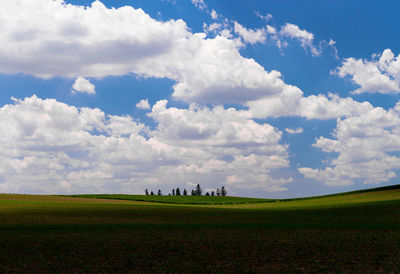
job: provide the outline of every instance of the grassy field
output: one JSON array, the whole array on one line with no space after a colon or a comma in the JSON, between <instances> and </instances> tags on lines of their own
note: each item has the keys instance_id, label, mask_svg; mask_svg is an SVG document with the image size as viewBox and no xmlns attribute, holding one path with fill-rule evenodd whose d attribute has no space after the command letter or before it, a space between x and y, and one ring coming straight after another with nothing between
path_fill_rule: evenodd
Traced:
<instances>
[{"instance_id":1,"label":"grassy field","mask_svg":"<svg viewBox=\"0 0 400 274\"><path fill-rule=\"evenodd\" d=\"M264 203L230 203L205 205L199 204L170 204L128 200L94 199L79 197L40 196L30 195L0 195L0 244L3 248L0 254L0 272L62 272L226 272L233 273L298 272L400 272L400 187L307 199L279 200L268 200Z\"/></svg>"},{"instance_id":2,"label":"grassy field","mask_svg":"<svg viewBox=\"0 0 400 274\"><path fill-rule=\"evenodd\" d=\"M202 205L227 204L235 204L258 203L262 203L276 201L272 199L263 199L253 198L222 196L216 197L218 196L170 196L166 195L162 196L152 195L147 196L145 195L136 195L114 194L83 194L79 195L72 195L68 197L92 198L109 199L123 200L140 201L152 202L174 204L198 204Z\"/></svg>"}]
</instances>

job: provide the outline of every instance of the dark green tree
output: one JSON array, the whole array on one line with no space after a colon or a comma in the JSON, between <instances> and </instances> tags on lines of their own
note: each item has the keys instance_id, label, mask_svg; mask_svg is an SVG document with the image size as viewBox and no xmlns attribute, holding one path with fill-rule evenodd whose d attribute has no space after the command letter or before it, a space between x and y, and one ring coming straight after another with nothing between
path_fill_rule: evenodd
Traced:
<instances>
[{"instance_id":1,"label":"dark green tree","mask_svg":"<svg viewBox=\"0 0 400 274\"><path fill-rule=\"evenodd\" d=\"M181 189L177 188L175 193L176 193L177 196L180 196L181 195L180 190Z\"/></svg>"},{"instance_id":2,"label":"dark green tree","mask_svg":"<svg viewBox=\"0 0 400 274\"><path fill-rule=\"evenodd\" d=\"M196 195L194 190L192 190L191 193L192 196L195 196Z\"/></svg>"},{"instance_id":3,"label":"dark green tree","mask_svg":"<svg viewBox=\"0 0 400 274\"><path fill-rule=\"evenodd\" d=\"M183 194L185 196L187 196L187 191L188 190L184 189Z\"/></svg>"},{"instance_id":4,"label":"dark green tree","mask_svg":"<svg viewBox=\"0 0 400 274\"><path fill-rule=\"evenodd\" d=\"M215 196L215 192L213 190L211 193L211 196Z\"/></svg>"},{"instance_id":5,"label":"dark green tree","mask_svg":"<svg viewBox=\"0 0 400 274\"><path fill-rule=\"evenodd\" d=\"M172 195L175 196L175 189L172 190Z\"/></svg>"},{"instance_id":6,"label":"dark green tree","mask_svg":"<svg viewBox=\"0 0 400 274\"><path fill-rule=\"evenodd\" d=\"M202 190L199 184L197 184L195 192L196 197L197 196L201 196L202 194Z\"/></svg>"},{"instance_id":7,"label":"dark green tree","mask_svg":"<svg viewBox=\"0 0 400 274\"><path fill-rule=\"evenodd\" d=\"M159 189L157 194L158 196L162 196L162 193L160 189Z\"/></svg>"},{"instance_id":8,"label":"dark green tree","mask_svg":"<svg viewBox=\"0 0 400 274\"><path fill-rule=\"evenodd\" d=\"M209 192L206 192L205 196L210 196Z\"/></svg>"},{"instance_id":9,"label":"dark green tree","mask_svg":"<svg viewBox=\"0 0 400 274\"><path fill-rule=\"evenodd\" d=\"M221 196L226 196L227 195L227 191L225 187L223 185L221 188Z\"/></svg>"},{"instance_id":10,"label":"dark green tree","mask_svg":"<svg viewBox=\"0 0 400 274\"><path fill-rule=\"evenodd\" d=\"M220 196L221 192L220 194L220 190L221 189L217 188L216 193L217 196Z\"/></svg>"},{"instance_id":11,"label":"dark green tree","mask_svg":"<svg viewBox=\"0 0 400 274\"><path fill-rule=\"evenodd\" d=\"M148 196L149 194L148 190L146 188L145 193L145 195Z\"/></svg>"},{"instance_id":12,"label":"dark green tree","mask_svg":"<svg viewBox=\"0 0 400 274\"><path fill-rule=\"evenodd\" d=\"M150 195L154 195L154 193L155 192L151 191Z\"/></svg>"}]
</instances>

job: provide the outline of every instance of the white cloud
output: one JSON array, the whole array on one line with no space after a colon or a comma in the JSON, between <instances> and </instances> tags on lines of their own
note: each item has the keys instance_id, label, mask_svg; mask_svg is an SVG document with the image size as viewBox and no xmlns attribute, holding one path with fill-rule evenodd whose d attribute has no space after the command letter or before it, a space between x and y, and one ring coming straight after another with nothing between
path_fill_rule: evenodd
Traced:
<instances>
[{"instance_id":1,"label":"white cloud","mask_svg":"<svg viewBox=\"0 0 400 274\"><path fill-rule=\"evenodd\" d=\"M218 29L219 30L222 26L222 25L218 23L213 23L209 25L208 26L205 22L203 25L203 29L205 32L206 33L216 33Z\"/></svg>"},{"instance_id":2,"label":"white cloud","mask_svg":"<svg viewBox=\"0 0 400 274\"><path fill-rule=\"evenodd\" d=\"M185 41L180 49L163 56L161 60L153 59L149 59L142 63L142 69L148 72L159 77L166 76L169 78L175 77L180 79L174 87L173 97L189 102L230 103L242 103L251 99L260 98L270 94L281 92L282 88L286 84L280 79L281 75L278 71L266 72L262 66L261 66L252 59L243 58L238 51L235 41L221 36L218 36L213 39L204 39L203 34L196 34L191 37L189 42L190 46L189 48ZM171 64L180 70L171 70Z\"/></svg>"},{"instance_id":3,"label":"white cloud","mask_svg":"<svg viewBox=\"0 0 400 274\"><path fill-rule=\"evenodd\" d=\"M0 173L2 177L0 192L57 193L104 193L141 193L146 188L153 188L169 189L173 187L186 185L188 181L207 187L214 188L224 182L229 175L246 179L246 184L230 182L229 189L256 188L272 191L284 190L283 185L292 181L291 178L271 176L272 171L289 166L287 147L280 144L281 133L268 124L259 124L245 117L239 111L217 107L212 109L202 108L193 105L188 109L166 108L167 100L157 101L149 115L158 124L154 131L135 121L129 116L108 115L97 109L72 107L52 99L43 100L33 96L22 100L14 99L14 104L4 106L0 108L0 158Z\"/></svg>"},{"instance_id":4,"label":"white cloud","mask_svg":"<svg viewBox=\"0 0 400 274\"><path fill-rule=\"evenodd\" d=\"M188 102L221 104L226 103L250 104L255 105L254 101L279 96L285 97L287 92L292 88L283 81L278 71L267 71L253 59L242 57L238 49L243 45L238 38L233 37L227 26L216 23L206 27L205 31L215 33L216 37L208 39L205 33L192 34L182 20L156 21L142 10L127 6L115 9L108 9L99 1L94 1L90 7L85 7L66 4L62 1L38 0L33 4L27 0L4 2L0 14L2 26L0 30L0 59L0 73L24 73L46 78L55 76L78 77L75 91L92 92L91 86L86 82L85 88L79 87L78 81L90 77L103 77L111 75L125 75L131 73L144 77L168 78L175 81L172 97ZM279 35L287 36L298 39L315 54L312 34L292 24L286 24L279 33L271 26L256 30L247 29L234 21L234 30L248 43L266 42L267 34L280 45L284 45L286 41L281 41ZM197 5L201 5L202 1L196 1ZM294 101L288 98L280 99Z\"/></svg>"},{"instance_id":5,"label":"white cloud","mask_svg":"<svg viewBox=\"0 0 400 274\"><path fill-rule=\"evenodd\" d=\"M205 0L191 0L191 1L198 9L203 10L207 8L207 6L204 1Z\"/></svg>"},{"instance_id":6,"label":"white cloud","mask_svg":"<svg viewBox=\"0 0 400 274\"><path fill-rule=\"evenodd\" d=\"M168 78L175 81L172 96L176 99L190 102L219 104L224 103L234 103L252 105L254 109L263 109L258 105L264 98L268 103L271 97L275 100L295 102L301 92L283 81L279 71L267 71L253 59L242 57L239 52L240 40L233 37L229 29L216 23L206 27L206 31L215 32L216 37L208 39L205 33L192 34L182 20L172 20L165 22L156 21L142 10L126 6L115 9L108 9L99 1L94 1L90 7L68 5L61 1L39 0L33 4L27 0L4 2L1 10L2 26L0 30L0 59L0 73L23 73L43 77L63 76L68 77L102 77L110 75L125 75L131 73L144 77ZM249 43L264 42L268 33L273 39L278 40L275 27L270 26L257 30L250 30L235 22L235 30ZM299 38L306 45L311 45L313 36L294 25L288 24L280 32ZM77 90L91 91L90 85L80 89L77 84ZM294 100L288 97L289 92L295 95ZM266 113L276 115L279 109ZM29 25L29 31L24 27Z\"/></svg>"},{"instance_id":7,"label":"white cloud","mask_svg":"<svg viewBox=\"0 0 400 274\"><path fill-rule=\"evenodd\" d=\"M248 115L249 117L258 118L292 116L299 116L308 119L316 119L321 120L332 119L365 113L372 109L372 105L368 102L358 102L349 97L347 98L342 98L333 94L329 94L326 96L321 94L304 97L302 92L298 87L286 85L282 93L253 101L249 101L245 104L249 107Z\"/></svg>"},{"instance_id":8,"label":"white cloud","mask_svg":"<svg viewBox=\"0 0 400 274\"><path fill-rule=\"evenodd\" d=\"M80 92L85 93L91 94L95 94L95 86L88 80L82 77L78 77L75 81L72 87L72 93Z\"/></svg>"},{"instance_id":9,"label":"white cloud","mask_svg":"<svg viewBox=\"0 0 400 274\"><path fill-rule=\"evenodd\" d=\"M28 0L2 2L2 8L0 12L2 20L2 27L0 31L0 38L3 42L0 48L1 63L0 71L4 73L17 73L21 72L41 77L63 76L74 77L101 77L109 75L121 75L134 71L132 64L146 57L157 55L170 49L173 41L184 38L189 34L185 23L181 20L164 22L160 22L153 19L142 10L127 6L116 9L108 9L99 1L94 1L90 7L85 7L65 4L62 0L39 0L34 3Z\"/></svg>"},{"instance_id":10,"label":"white cloud","mask_svg":"<svg viewBox=\"0 0 400 274\"><path fill-rule=\"evenodd\" d=\"M289 128L285 128L285 131L290 134L299 134L303 133L303 128L299 127L300 128L293 129Z\"/></svg>"},{"instance_id":11,"label":"white cloud","mask_svg":"<svg viewBox=\"0 0 400 274\"><path fill-rule=\"evenodd\" d=\"M385 49L381 54L379 59L370 61L361 59L349 58L345 59L341 66L334 72L338 75L343 78L349 75L354 83L361 87L352 92L358 94L367 92L372 93L396 93L400 92L400 54L396 57L390 49Z\"/></svg>"},{"instance_id":12,"label":"white cloud","mask_svg":"<svg viewBox=\"0 0 400 274\"><path fill-rule=\"evenodd\" d=\"M234 24L234 31L247 43L253 44L260 43L265 43L267 37L266 34L266 30L264 29L258 29L256 30L248 29L242 26L242 25L235 21Z\"/></svg>"},{"instance_id":13,"label":"white cloud","mask_svg":"<svg viewBox=\"0 0 400 274\"><path fill-rule=\"evenodd\" d=\"M257 11L253 12L255 13L257 17L267 22L271 20L274 17L271 14L267 13L264 15L263 15Z\"/></svg>"},{"instance_id":14,"label":"white cloud","mask_svg":"<svg viewBox=\"0 0 400 274\"><path fill-rule=\"evenodd\" d=\"M332 48L333 50L334 57L337 59L339 59L338 52L338 51L335 45L336 45L336 41L335 41L332 39L330 39L328 43L328 46Z\"/></svg>"},{"instance_id":15,"label":"white cloud","mask_svg":"<svg viewBox=\"0 0 400 274\"><path fill-rule=\"evenodd\" d=\"M289 23L287 23L281 28L280 32L281 36L300 40L301 44L301 46L305 49L306 49L310 50L313 56L319 56L321 52L320 50L316 48L313 44L314 39L314 35L311 33L305 30L300 29L297 25Z\"/></svg>"},{"instance_id":16,"label":"white cloud","mask_svg":"<svg viewBox=\"0 0 400 274\"><path fill-rule=\"evenodd\" d=\"M211 12L211 18L214 20L218 19L218 15L216 11L213 9Z\"/></svg>"},{"instance_id":17,"label":"white cloud","mask_svg":"<svg viewBox=\"0 0 400 274\"><path fill-rule=\"evenodd\" d=\"M148 115L154 119L158 124L157 130L156 134L169 142L179 140L179 144L187 146L205 146L211 149L210 153L219 153L220 148L225 151L230 148L235 151L245 143L246 153L266 152L281 153L285 153L285 150L280 145L276 146L281 138L281 132L276 132L273 127L267 124L261 125L248 118L241 112L234 109L225 109L221 106L210 109L192 105L188 109L166 108L167 101L163 100L156 103Z\"/></svg>"},{"instance_id":18,"label":"white cloud","mask_svg":"<svg viewBox=\"0 0 400 274\"><path fill-rule=\"evenodd\" d=\"M267 33L270 34L277 34L277 32L276 28L270 25L267 25L266 28Z\"/></svg>"},{"instance_id":19,"label":"white cloud","mask_svg":"<svg viewBox=\"0 0 400 274\"><path fill-rule=\"evenodd\" d=\"M66 4L62 1L40 0L36 1L23 0L3 2L0 14L2 28L0 28L0 60L0 73L23 73L46 78L54 76L96 78L112 75L125 75L131 73L144 77L168 78L175 81L173 96L177 99L189 102L228 103L242 103L272 94L281 92L285 84L280 78L280 73L276 71L268 72L252 59L241 57L238 48L240 44L235 38L231 39L229 31L222 32L214 38L209 38L203 33L192 34L182 20L156 21L142 10L127 6L119 8L108 9L99 1L94 1L91 6L85 7ZM261 32L254 31L254 37L248 36L249 41L254 42L258 39L264 39ZM195 1L197 5L202 6L203 1Z\"/></svg>"},{"instance_id":20,"label":"white cloud","mask_svg":"<svg viewBox=\"0 0 400 274\"><path fill-rule=\"evenodd\" d=\"M140 109L147 110L151 109L150 108L150 105L147 98L146 99L142 99L141 101L136 104L136 107Z\"/></svg>"},{"instance_id":21,"label":"white cloud","mask_svg":"<svg viewBox=\"0 0 400 274\"><path fill-rule=\"evenodd\" d=\"M399 102L395 108L387 110L380 108L373 108L361 115L356 115L343 119L337 120L337 126L333 139L322 137L316 140L315 147L320 148L323 152L330 153L333 158L329 160L327 167L322 169L300 168L299 170L305 177L315 179L329 185L345 185L360 181L366 184L376 184L388 181L393 178L397 177L396 170L400 169L400 158L397 156L400 151L400 113L398 108Z\"/></svg>"}]
</instances>

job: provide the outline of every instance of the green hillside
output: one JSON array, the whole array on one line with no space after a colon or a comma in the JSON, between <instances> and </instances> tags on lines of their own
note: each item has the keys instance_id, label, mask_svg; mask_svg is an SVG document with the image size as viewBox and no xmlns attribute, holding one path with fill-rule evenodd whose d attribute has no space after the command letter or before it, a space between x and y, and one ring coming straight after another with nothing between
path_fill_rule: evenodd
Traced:
<instances>
[{"instance_id":1,"label":"green hillside","mask_svg":"<svg viewBox=\"0 0 400 274\"><path fill-rule=\"evenodd\" d=\"M270 199L248 198L242 197L218 196L175 196L139 195L110 194L82 194L80 195L72 195L69 197L93 198L122 200L141 201L162 203L177 204L194 204L207 205L230 204L235 204L258 203L272 202L276 200Z\"/></svg>"},{"instance_id":2,"label":"green hillside","mask_svg":"<svg viewBox=\"0 0 400 274\"><path fill-rule=\"evenodd\" d=\"M125 273L176 272L242 273L339 272L354 273L386 272L400 273L398 258L400 251L400 186L393 186L384 188L302 199L256 201L232 197L213 197L226 199L223 204L184 204L126 200L38 195L0 195L0 245L6 248L6 252L0 252L0 273L22 273L121 272ZM202 200L209 197L195 197Z\"/></svg>"},{"instance_id":3,"label":"green hillside","mask_svg":"<svg viewBox=\"0 0 400 274\"><path fill-rule=\"evenodd\" d=\"M266 199L256 198L236 197L224 196L226 197L208 196L177 196L137 195L115 194L88 194L70 195L65 197L92 198L122 200L139 201L161 203L175 204L212 205L234 205L260 203L278 203L280 204L268 205L268 207L282 207L295 205L300 206L306 206L315 205L324 206L338 204L347 204L369 202L375 201L390 200L400 198L400 185L395 185L391 186L381 187L341 193L328 195L288 199ZM262 206L264 205L258 205L258 207Z\"/></svg>"}]
</instances>

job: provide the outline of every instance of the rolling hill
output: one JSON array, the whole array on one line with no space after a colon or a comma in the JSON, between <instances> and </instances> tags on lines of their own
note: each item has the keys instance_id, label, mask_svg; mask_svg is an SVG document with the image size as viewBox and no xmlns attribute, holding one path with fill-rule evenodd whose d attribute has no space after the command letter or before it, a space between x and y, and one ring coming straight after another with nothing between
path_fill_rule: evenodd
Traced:
<instances>
[{"instance_id":1,"label":"rolling hill","mask_svg":"<svg viewBox=\"0 0 400 274\"><path fill-rule=\"evenodd\" d=\"M325 196L283 200L268 200L231 197L213 197L223 200L204 200L212 197L195 197L201 200L174 200L172 204L157 200L139 201L150 196L105 196L96 198L41 195L0 195L0 245L7 248L0 255L0 272L125 272L216 272L221 273L310 272L399 272L398 254L400 254L400 186L387 187Z\"/></svg>"}]
</instances>

